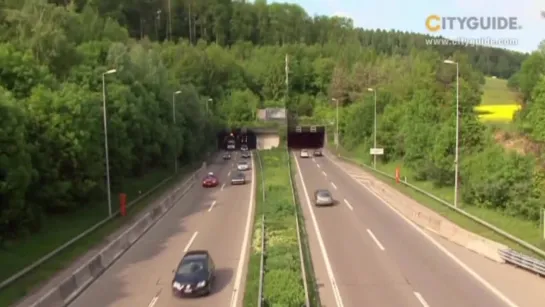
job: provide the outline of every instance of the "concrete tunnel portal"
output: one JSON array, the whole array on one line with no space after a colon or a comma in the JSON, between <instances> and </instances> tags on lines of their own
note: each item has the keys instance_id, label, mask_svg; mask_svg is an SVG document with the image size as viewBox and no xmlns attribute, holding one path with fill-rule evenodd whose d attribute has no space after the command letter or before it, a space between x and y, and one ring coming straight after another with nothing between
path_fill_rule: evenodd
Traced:
<instances>
[{"instance_id":1,"label":"concrete tunnel portal","mask_svg":"<svg viewBox=\"0 0 545 307\"><path fill-rule=\"evenodd\" d=\"M220 150L233 150L228 148L228 144L235 144L235 150L240 150L242 145L247 145L249 150L258 149L266 149L279 146L280 138L278 135L278 131L269 129L257 128L253 129L237 128L223 130L217 133L217 148ZM325 126L298 126L288 128L287 135L287 139L288 147L294 149L312 149L323 148L325 143Z\"/></svg>"},{"instance_id":2,"label":"concrete tunnel portal","mask_svg":"<svg viewBox=\"0 0 545 307\"><path fill-rule=\"evenodd\" d=\"M325 126L298 126L289 128L287 137L288 147L294 149L312 149L323 148L325 143Z\"/></svg>"}]
</instances>

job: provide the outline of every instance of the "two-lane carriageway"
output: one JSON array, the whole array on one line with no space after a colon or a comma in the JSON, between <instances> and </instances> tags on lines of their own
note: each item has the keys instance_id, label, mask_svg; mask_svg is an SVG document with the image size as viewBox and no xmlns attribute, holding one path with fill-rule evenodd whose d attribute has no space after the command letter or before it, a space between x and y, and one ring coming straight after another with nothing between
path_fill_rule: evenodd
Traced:
<instances>
[{"instance_id":1,"label":"two-lane carriageway","mask_svg":"<svg viewBox=\"0 0 545 307\"><path fill-rule=\"evenodd\" d=\"M210 307L239 307L242 301L251 225L253 217L255 183L253 167L247 174L249 181L246 185L234 186L230 185L230 174L237 169L233 165L241 154L234 153L232 160L224 161L219 156L213 164L208 166L207 172L214 172L221 182L217 188L204 189L199 182L160 220L138 241L117 260L113 265L69 305L73 307L138 307L172 307L177 306ZM206 297L183 299L173 296L171 288L173 273L186 250L205 249L210 252L216 265L216 281L211 295Z\"/></svg>"},{"instance_id":2,"label":"two-lane carriageway","mask_svg":"<svg viewBox=\"0 0 545 307\"><path fill-rule=\"evenodd\" d=\"M296 179L297 188L306 223L310 246L322 303L329 307L401 307L493 307L516 306L452 255L437 243L421 229L407 220L352 178L327 157L301 158L296 153L295 158L298 175ZM323 188L330 190L337 202L334 207L315 207L313 199L314 190Z\"/></svg>"}]
</instances>

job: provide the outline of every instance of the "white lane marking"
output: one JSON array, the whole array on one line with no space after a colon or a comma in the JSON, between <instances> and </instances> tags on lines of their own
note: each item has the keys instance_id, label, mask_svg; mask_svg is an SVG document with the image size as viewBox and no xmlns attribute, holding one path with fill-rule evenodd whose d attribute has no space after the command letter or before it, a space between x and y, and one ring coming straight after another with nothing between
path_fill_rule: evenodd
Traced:
<instances>
[{"instance_id":1,"label":"white lane marking","mask_svg":"<svg viewBox=\"0 0 545 307\"><path fill-rule=\"evenodd\" d=\"M325 177L326 176L328 175L324 172L326 171L322 171L322 173Z\"/></svg>"},{"instance_id":2,"label":"white lane marking","mask_svg":"<svg viewBox=\"0 0 545 307\"><path fill-rule=\"evenodd\" d=\"M210 213L216 204L218 202L214 200L211 204L208 210L208 213L209 211Z\"/></svg>"},{"instance_id":3,"label":"white lane marking","mask_svg":"<svg viewBox=\"0 0 545 307\"><path fill-rule=\"evenodd\" d=\"M155 296L151 301L148 306L148 307L152 307L156 305L154 304L156 304L158 300L158 296Z\"/></svg>"},{"instance_id":4,"label":"white lane marking","mask_svg":"<svg viewBox=\"0 0 545 307\"><path fill-rule=\"evenodd\" d=\"M345 199L344 198L344 202L349 208L349 209L353 211L354 210L351 204Z\"/></svg>"},{"instance_id":5,"label":"white lane marking","mask_svg":"<svg viewBox=\"0 0 545 307\"><path fill-rule=\"evenodd\" d=\"M367 231L369 235L380 249L383 251L385 250L385 249L381 243L376 237L373 232L369 229L367 229Z\"/></svg>"},{"instance_id":6,"label":"white lane marking","mask_svg":"<svg viewBox=\"0 0 545 307\"><path fill-rule=\"evenodd\" d=\"M405 216L380 196L360 182L356 181L359 184L383 203L403 220L407 223L415 230L425 238L433 245L474 278L506 304L508 307L520 307L513 302L505 295L482 277L443 246L411 220ZM329 160L345 173L348 174L337 162L333 161L330 157L326 156Z\"/></svg>"},{"instance_id":7,"label":"white lane marking","mask_svg":"<svg viewBox=\"0 0 545 307\"><path fill-rule=\"evenodd\" d=\"M229 171L227 175L228 176L232 175L231 174L231 171Z\"/></svg>"},{"instance_id":8,"label":"white lane marking","mask_svg":"<svg viewBox=\"0 0 545 307\"><path fill-rule=\"evenodd\" d=\"M252 167L250 199L248 205L248 210L245 229L244 237L239 257L239 261L236 273L235 281L232 294L231 299L230 307L236 307L238 304L238 296L241 291L240 290L242 279L243 270L244 266L246 253L249 252L248 247L250 236L253 216L254 206L253 208L254 202L256 185L255 174L255 168ZM255 165L254 157L252 152L251 154L251 159L252 165Z\"/></svg>"},{"instance_id":9,"label":"white lane marking","mask_svg":"<svg viewBox=\"0 0 545 307\"><path fill-rule=\"evenodd\" d=\"M330 282L337 306L338 307L344 307L344 305L336 281L327 252L318 224L310 199L306 186L298 161L297 157L294 158L299 176L301 180L303 188L306 201L312 220L315 231L316 232L319 245L325 263L326 269Z\"/></svg>"},{"instance_id":10,"label":"white lane marking","mask_svg":"<svg viewBox=\"0 0 545 307\"><path fill-rule=\"evenodd\" d=\"M331 181L331 185L336 189L338 189L336 185L332 182Z\"/></svg>"},{"instance_id":11,"label":"white lane marking","mask_svg":"<svg viewBox=\"0 0 545 307\"><path fill-rule=\"evenodd\" d=\"M225 183L223 184L222 185L220 191L223 191L225 187Z\"/></svg>"},{"instance_id":12,"label":"white lane marking","mask_svg":"<svg viewBox=\"0 0 545 307\"><path fill-rule=\"evenodd\" d=\"M429 305L423 297L419 292L414 292L414 294L418 300L422 305L424 307L430 307Z\"/></svg>"},{"instance_id":13,"label":"white lane marking","mask_svg":"<svg viewBox=\"0 0 545 307\"><path fill-rule=\"evenodd\" d=\"M315 158L312 158L312 161L315 162L316 162Z\"/></svg>"},{"instance_id":14,"label":"white lane marking","mask_svg":"<svg viewBox=\"0 0 545 307\"><path fill-rule=\"evenodd\" d=\"M184 249L184 253L186 253L188 251L195 239L198 234L198 231L196 231L192 236L190 240Z\"/></svg>"}]
</instances>

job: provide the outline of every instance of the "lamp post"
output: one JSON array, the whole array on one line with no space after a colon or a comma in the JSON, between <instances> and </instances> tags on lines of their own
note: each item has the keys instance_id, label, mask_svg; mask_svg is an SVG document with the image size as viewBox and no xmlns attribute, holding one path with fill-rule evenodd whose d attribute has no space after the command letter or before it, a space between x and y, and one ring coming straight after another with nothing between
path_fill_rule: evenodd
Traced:
<instances>
[{"instance_id":1,"label":"lamp post","mask_svg":"<svg viewBox=\"0 0 545 307\"><path fill-rule=\"evenodd\" d=\"M181 93L180 89L179 91L175 91L172 96L172 105L173 119L173 123L175 129L176 121L176 99L175 101L176 95L177 95ZM177 135L175 135L174 152L174 171L176 174L178 169L177 154Z\"/></svg>"},{"instance_id":2,"label":"lamp post","mask_svg":"<svg viewBox=\"0 0 545 307\"><path fill-rule=\"evenodd\" d=\"M206 104L206 111L208 115L209 112L209 102L210 104L213 100L214 99L211 98L207 99Z\"/></svg>"},{"instance_id":3,"label":"lamp post","mask_svg":"<svg viewBox=\"0 0 545 307\"><path fill-rule=\"evenodd\" d=\"M336 129L335 142L336 148L338 151L339 143L339 103L338 99L334 98L332 98L332 102L333 100L336 104Z\"/></svg>"},{"instance_id":4,"label":"lamp post","mask_svg":"<svg viewBox=\"0 0 545 307\"><path fill-rule=\"evenodd\" d=\"M460 119L459 98L459 63L451 60L445 60L444 62L445 64L456 65L456 121L455 153L455 166L454 199L454 206L457 207L458 205L458 186L459 178L458 180L459 168L459 123Z\"/></svg>"},{"instance_id":5,"label":"lamp post","mask_svg":"<svg viewBox=\"0 0 545 307\"><path fill-rule=\"evenodd\" d=\"M109 212L109 216L112 216L112 211L111 190L110 172L109 157L108 135L107 124L107 120L106 97L106 89L105 76L107 75L116 73L118 71L115 69L110 69L102 74L103 94L103 116L104 136L105 158L106 169L107 191L108 204Z\"/></svg>"},{"instance_id":6,"label":"lamp post","mask_svg":"<svg viewBox=\"0 0 545 307\"><path fill-rule=\"evenodd\" d=\"M377 148L377 94L375 89L373 88L368 88L368 91L374 93L374 148ZM373 166L376 170L376 160L377 154L373 155Z\"/></svg>"}]
</instances>

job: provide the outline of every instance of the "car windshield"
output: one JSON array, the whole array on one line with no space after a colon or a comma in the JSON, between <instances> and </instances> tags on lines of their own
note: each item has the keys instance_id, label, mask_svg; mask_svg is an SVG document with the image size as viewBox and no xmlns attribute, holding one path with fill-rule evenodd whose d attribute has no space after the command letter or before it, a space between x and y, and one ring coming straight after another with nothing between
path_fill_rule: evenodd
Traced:
<instances>
[{"instance_id":1,"label":"car windshield","mask_svg":"<svg viewBox=\"0 0 545 307\"><path fill-rule=\"evenodd\" d=\"M190 276L201 274L202 272L206 270L206 263L207 261L204 255L194 255L202 258L196 260L193 256L189 256L183 259L177 270L177 275Z\"/></svg>"},{"instance_id":2,"label":"car windshield","mask_svg":"<svg viewBox=\"0 0 545 307\"><path fill-rule=\"evenodd\" d=\"M330 193L328 192L330 191L318 191L317 194L319 197L324 197L328 198L331 197Z\"/></svg>"},{"instance_id":3,"label":"car windshield","mask_svg":"<svg viewBox=\"0 0 545 307\"><path fill-rule=\"evenodd\" d=\"M233 178L243 178L246 176L242 173L237 173L233 175Z\"/></svg>"},{"instance_id":4,"label":"car windshield","mask_svg":"<svg viewBox=\"0 0 545 307\"><path fill-rule=\"evenodd\" d=\"M246 166L249 164L245 162L239 162L238 165L241 166Z\"/></svg>"}]
</instances>

